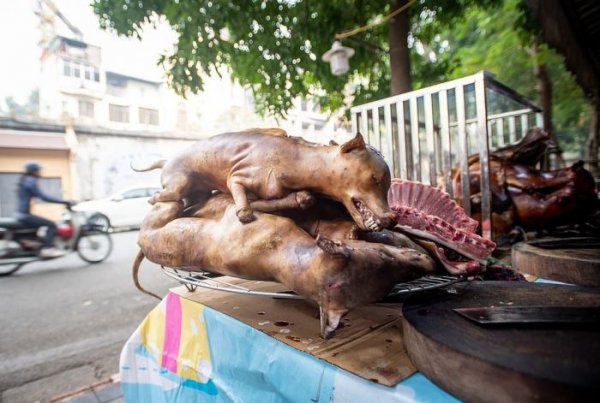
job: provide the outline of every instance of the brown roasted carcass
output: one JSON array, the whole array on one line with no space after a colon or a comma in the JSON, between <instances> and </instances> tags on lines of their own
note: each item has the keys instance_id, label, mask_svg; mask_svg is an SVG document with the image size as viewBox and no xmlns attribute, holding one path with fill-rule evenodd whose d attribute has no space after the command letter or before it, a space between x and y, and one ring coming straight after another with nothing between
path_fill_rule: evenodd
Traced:
<instances>
[{"instance_id":1,"label":"brown roasted carcass","mask_svg":"<svg viewBox=\"0 0 600 403\"><path fill-rule=\"evenodd\" d=\"M392 246L352 239L334 240L321 234L316 239L298 226L293 219L273 214L261 213L258 209L269 210L269 201L261 201L251 204L257 217L253 222L242 224L235 213L237 209L230 195L214 195L205 203L184 212L182 202L157 202L144 220L139 235L140 254L136 263L138 267L143 255L155 263L189 270L206 271L248 279L278 281L294 291L319 305L321 316L321 333L324 338L330 337L338 326L341 317L349 310L357 306L375 301L386 295L396 283L409 280L433 271L435 267L434 261L426 254L411 248ZM275 209L298 206L298 200L304 199L292 193L283 199L275 200ZM173 216L187 215L173 220ZM134 265L134 279L138 269Z\"/></svg>"},{"instance_id":2,"label":"brown roasted carcass","mask_svg":"<svg viewBox=\"0 0 600 403\"><path fill-rule=\"evenodd\" d=\"M392 216L386 202L386 193L390 183L390 170L381 155L367 147L361 135L357 134L353 139L341 145L322 145L287 136L280 130L255 129L234 133L226 133L201 140L169 161L161 160L140 171L161 168L163 190L151 198L151 203L162 202L176 202L210 196L216 190L232 195L239 221L246 223L253 220L253 212L248 199L248 195L267 200L282 198L294 191L307 190L340 201L347 209L358 226L364 230L378 230L393 225Z\"/></svg>"},{"instance_id":3,"label":"brown roasted carcass","mask_svg":"<svg viewBox=\"0 0 600 403\"><path fill-rule=\"evenodd\" d=\"M492 218L492 230L497 235L507 235L516 225L528 230L553 228L559 225L576 223L582 221L598 208L598 200L594 189L595 185L592 175L583 168L583 162L577 162L570 167L552 171L541 171L535 167L540 161L545 152L552 144L549 136L538 127L528 131L525 137L516 144L490 153L490 179ZM481 196L480 192L481 178L481 168L478 154L469 158L469 189L471 196L472 216L480 221ZM455 170L453 177L453 191L458 202L462 204L461 179L460 170Z\"/></svg>"}]
</instances>

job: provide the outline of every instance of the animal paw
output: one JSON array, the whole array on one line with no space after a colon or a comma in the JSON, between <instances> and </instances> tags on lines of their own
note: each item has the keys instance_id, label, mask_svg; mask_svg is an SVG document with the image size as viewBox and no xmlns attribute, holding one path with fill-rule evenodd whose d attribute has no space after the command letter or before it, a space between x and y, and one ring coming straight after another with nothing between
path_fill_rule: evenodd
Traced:
<instances>
[{"instance_id":1,"label":"animal paw","mask_svg":"<svg viewBox=\"0 0 600 403\"><path fill-rule=\"evenodd\" d=\"M306 191L300 191L296 193L296 201L301 209L305 210L311 207L316 203L316 199L310 192Z\"/></svg>"},{"instance_id":2,"label":"animal paw","mask_svg":"<svg viewBox=\"0 0 600 403\"><path fill-rule=\"evenodd\" d=\"M241 223L249 223L255 220L255 217L251 208L247 207L236 211L236 214Z\"/></svg>"}]
</instances>

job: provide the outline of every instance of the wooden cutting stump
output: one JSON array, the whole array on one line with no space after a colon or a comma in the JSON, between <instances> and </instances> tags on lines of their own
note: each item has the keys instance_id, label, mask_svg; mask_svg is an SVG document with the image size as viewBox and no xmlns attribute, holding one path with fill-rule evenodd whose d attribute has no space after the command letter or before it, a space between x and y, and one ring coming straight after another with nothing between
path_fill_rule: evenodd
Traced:
<instances>
[{"instance_id":1,"label":"wooden cutting stump","mask_svg":"<svg viewBox=\"0 0 600 403\"><path fill-rule=\"evenodd\" d=\"M443 389L466 401L485 402L511 402L596 401L600 393L600 330L597 326L546 324L542 326L520 325L482 326L463 317L451 309L465 307L512 306L561 306L600 307L600 289L573 286L516 282L472 282L454 285L451 291L424 292L409 298L403 306L404 341L410 358L418 369Z\"/></svg>"},{"instance_id":2,"label":"wooden cutting stump","mask_svg":"<svg viewBox=\"0 0 600 403\"><path fill-rule=\"evenodd\" d=\"M538 277L574 284L586 286L600 286L600 239L594 238L565 238L561 239L540 240L518 243L512 247L512 260L513 268L522 273L530 274Z\"/></svg>"}]
</instances>

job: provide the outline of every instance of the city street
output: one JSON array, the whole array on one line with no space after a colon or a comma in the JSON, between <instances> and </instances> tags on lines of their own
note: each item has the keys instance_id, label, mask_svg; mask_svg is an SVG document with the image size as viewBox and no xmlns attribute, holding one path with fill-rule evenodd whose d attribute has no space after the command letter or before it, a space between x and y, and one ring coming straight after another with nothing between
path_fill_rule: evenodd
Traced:
<instances>
[{"instance_id":1,"label":"city street","mask_svg":"<svg viewBox=\"0 0 600 403\"><path fill-rule=\"evenodd\" d=\"M42 263L27 265L13 275L0 279L0 389L2 402L29 402L41 399L45 402L50 398L105 379L118 372L118 361L121 347L149 311L157 304L157 300L138 291L133 284L131 276L131 266L137 251L137 232L113 234L114 247L112 255L103 263L91 265L83 261L75 254ZM177 283L160 272L159 267L145 261L140 271L140 281L145 288L162 296Z\"/></svg>"}]
</instances>

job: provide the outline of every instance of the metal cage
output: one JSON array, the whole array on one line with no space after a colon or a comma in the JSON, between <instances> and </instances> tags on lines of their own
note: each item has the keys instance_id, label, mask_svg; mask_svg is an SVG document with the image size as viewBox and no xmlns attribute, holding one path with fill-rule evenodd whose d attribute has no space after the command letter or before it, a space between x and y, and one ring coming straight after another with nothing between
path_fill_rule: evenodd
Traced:
<instances>
[{"instance_id":1,"label":"metal cage","mask_svg":"<svg viewBox=\"0 0 600 403\"><path fill-rule=\"evenodd\" d=\"M491 239L491 197L489 177L489 155L490 151L515 142L522 138L528 129L534 126L542 126L542 110L518 93L494 79L490 73L483 71L472 75L351 108L353 133L360 132L368 142L382 152L394 177L422 182L443 189L454 197L451 172L453 168L460 168L463 206L468 215L471 211L468 174L468 155L479 153L482 168L481 177L481 196L482 236Z\"/></svg>"}]
</instances>

